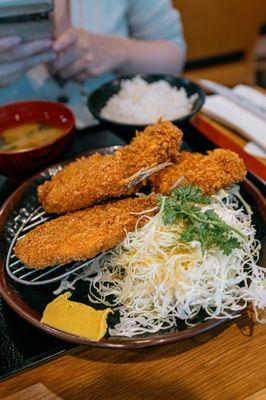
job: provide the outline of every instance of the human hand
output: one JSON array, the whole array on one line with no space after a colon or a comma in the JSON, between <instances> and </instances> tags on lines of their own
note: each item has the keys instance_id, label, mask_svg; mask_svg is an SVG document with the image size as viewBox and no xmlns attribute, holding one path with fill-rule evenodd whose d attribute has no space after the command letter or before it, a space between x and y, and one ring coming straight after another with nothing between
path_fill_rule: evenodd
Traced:
<instances>
[{"instance_id":1,"label":"human hand","mask_svg":"<svg viewBox=\"0 0 266 400\"><path fill-rule=\"evenodd\" d=\"M71 80L82 81L92 77L96 77L104 73L115 69L122 65L125 61L127 56L126 42L126 38L111 36L94 34L81 29L70 28L61 35L55 42L53 48L58 54L58 58L52 65L54 72L59 73L60 77L66 80L73 79Z\"/></svg>"},{"instance_id":2,"label":"human hand","mask_svg":"<svg viewBox=\"0 0 266 400\"><path fill-rule=\"evenodd\" d=\"M0 87L5 87L12 83L28 70L42 63L51 62L56 59L56 55L52 48L52 41L48 39L35 40L23 43L21 42L21 38L18 36L8 36L4 37L0 37Z\"/></svg>"}]
</instances>

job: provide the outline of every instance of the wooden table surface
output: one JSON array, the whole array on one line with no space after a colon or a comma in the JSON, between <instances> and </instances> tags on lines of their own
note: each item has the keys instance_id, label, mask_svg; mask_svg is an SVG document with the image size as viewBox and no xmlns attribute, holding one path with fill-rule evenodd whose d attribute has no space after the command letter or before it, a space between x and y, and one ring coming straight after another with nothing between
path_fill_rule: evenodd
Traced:
<instances>
[{"instance_id":1,"label":"wooden table surface","mask_svg":"<svg viewBox=\"0 0 266 400\"><path fill-rule=\"evenodd\" d=\"M266 335L266 329L265 325L254 323L251 317L246 314L237 319L201 336L178 343L154 348L134 350L110 350L80 347L73 353L67 355L31 370L27 371L0 383L0 400L47 400L61 399L70 400L121 399L135 400L148 399L205 400L266 400L266 355L265 351Z\"/></svg>"}]
</instances>

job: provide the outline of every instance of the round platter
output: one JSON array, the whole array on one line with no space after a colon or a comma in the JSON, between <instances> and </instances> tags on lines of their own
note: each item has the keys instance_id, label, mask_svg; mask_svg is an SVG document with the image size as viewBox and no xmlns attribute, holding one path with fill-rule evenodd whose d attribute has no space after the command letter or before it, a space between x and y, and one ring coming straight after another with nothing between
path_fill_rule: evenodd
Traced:
<instances>
[{"instance_id":1,"label":"round platter","mask_svg":"<svg viewBox=\"0 0 266 400\"><path fill-rule=\"evenodd\" d=\"M36 195L36 187L45 180L49 178L58 171L63 164L58 164L36 175L21 185L9 198L4 204L0 211L0 293L3 298L20 316L39 329L68 342L98 347L113 348L138 348L165 344L180 341L200 334L208 330L212 329L225 322L225 319L215 320L209 320L192 327L169 332L164 332L151 335L141 336L130 338L106 336L98 342L93 342L80 337L63 332L47 326L40 322L41 316L46 304L54 298L53 291L59 286L44 286L36 288L16 283L9 278L4 268L4 263L12 237L18 228L21 222L18 217L24 209L30 211L38 205L38 201ZM241 191L247 202L251 205L253 212L253 222L256 226L258 240L263 240L264 227L266 216L266 206L264 197L261 193L250 181L246 180L241 185ZM103 153L111 153L116 150L118 146L103 148L92 151L86 154L92 154L97 151Z\"/></svg>"}]
</instances>

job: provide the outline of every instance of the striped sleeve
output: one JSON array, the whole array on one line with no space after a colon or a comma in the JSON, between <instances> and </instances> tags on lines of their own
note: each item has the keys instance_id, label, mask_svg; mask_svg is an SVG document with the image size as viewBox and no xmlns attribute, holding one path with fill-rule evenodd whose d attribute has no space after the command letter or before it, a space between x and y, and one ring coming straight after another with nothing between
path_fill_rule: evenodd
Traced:
<instances>
[{"instance_id":1,"label":"striped sleeve","mask_svg":"<svg viewBox=\"0 0 266 400\"><path fill-rule=\"evenodd\" d=\"M175 9L173 7L170 0L129 0L128 16L129 30L130 36L137 39L154 40L165 40L174 43L181 51L185 52L186 48L185 41L184 41L182 24L179 12Z\"/></svg>"}]
</instances>

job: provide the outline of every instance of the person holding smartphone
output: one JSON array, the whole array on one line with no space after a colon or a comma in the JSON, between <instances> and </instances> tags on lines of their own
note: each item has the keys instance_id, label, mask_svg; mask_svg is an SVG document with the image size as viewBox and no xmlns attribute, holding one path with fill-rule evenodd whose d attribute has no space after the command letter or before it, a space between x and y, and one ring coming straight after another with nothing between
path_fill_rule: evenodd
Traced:
<instances>
[{"instance_id":1,"label":"person holding smartphone","mask_svg":"<svg viewBox=\"0 0 266 400\"><path fill-rule=\"evenodd\" d=\"M53 39L40 39L23 42L19 34L0 38L0 103L35 98L43 98L54 100L64 97L74 109L78 109L78 105L81 100L81 90L84 86L88 92L118 74L127 73L181 73L185 57L185 46L179 13L172 6L170 0L54 0L53 25Z\"/></svg>"}]
</instances>

